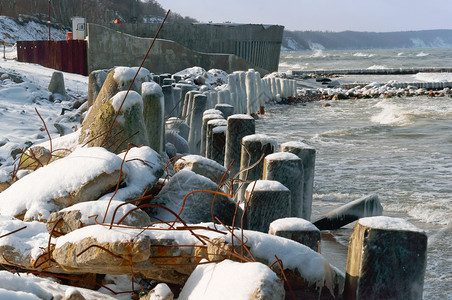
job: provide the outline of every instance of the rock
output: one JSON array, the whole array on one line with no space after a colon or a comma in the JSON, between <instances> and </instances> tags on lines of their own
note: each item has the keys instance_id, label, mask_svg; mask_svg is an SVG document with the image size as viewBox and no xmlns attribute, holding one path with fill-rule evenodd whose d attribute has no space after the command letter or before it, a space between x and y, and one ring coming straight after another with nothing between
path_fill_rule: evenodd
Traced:
<instances>
[{"instance_id":1,"label":"rock","mask_svg":"<svg viewBox=\"0 0 452 300\"><path fill-rule=\"evenodd\" d=\"M321 235L320 230L316 227L310 222L304 219L300 218L282 218L284 219L279 219L272 222L269 227L269 234L284 237L300 243L307 246L313 250L317 252L319 251L319 244L321 239Z\"/></svg>"},{"instance_id":2,"label":"rock","mask_svg":"<svg viewBox=\"0 0 452 300\"><path fill-rule=\"evenodd\" d=\"M188 170L183 169L176 173L162 189L157 196L153 199L151 203L165 207L169 209L177 214L181 211L184 199L187 194L193 191L201 190L216 191L218 187L214 182L207 178ZM180 216L185 222L189 223L212 222L211 206L215 195L212 193L202 192L198 192L187 196L184 207ZM216 195L215 204L213 210L213 214L226 224L231 225L236 207L235 202L227 196ZM175 216L167 211L156 207L150 207L147 211L153 221L157 220L170 221L174 220ZM241 216L240 209L238 215Z\"/></svg>"},{"instance_id":3,"label":"rock","mask_svg":"<svg viewBox=\"0 0 452 300\"><path fill-rule=\"evenodd\" d=\"M323 102L322 107L329 107L332 105L329 103L324 103Z\"/></svg>"},{"instance_id":4,"label":"rock","mask_svg":"<svg viewBox=\"0 0 452 300\"><path fill-rule=\"evenodd\" d=\"M76 289L71 287L67 289L64 296L62 300L86 300L86 298Z\"/></svg>"},{"instance_id":5,"label":"rock","mask_svg":"<svg viewBox=\"0 0 452 300\"><path fill-rule=\"evenodd\" d=\"M210 159L203 157L199 155L187 155L177 160L173 168L176 173L183 169L185 170L189 170L195 173L203 176L208 178L217 184L219 184L222 178L224 177L223 184L229 177L227 171L223 166L216 162Z\"/></svg>"},{"instance_id":6,"label":"rock","mask_svg":"<svg viewBox=\"0 0 452 300\"><path fill-rule=\"evenodd\" d=\"M112 71L108 74L103 85L88 114L84 120L81 131L79 141L80 144L85 144L89 139L90 130L95 122L101 108L104 104L121 91L127 90L131 83L136 73L132 68L118 67ZM136 84L132 85L132 90L137 92L141 91L141 81L139 86ZM103 135L97 140L101 140L97 143L101 143L104 137Z\"/></svg>"},{"instance_id":7,"label":"rock","mask_svg":"<svg viewBox=\"0 0 452 300\"><path fill-rule=\"evenodd\" d=\"M349 99L349 98L346 94L342 93L338 93L334 95L332 100L344 100Z\"/></svg>"},{"instance_id":8,"label":"rock","mask_svg":"<svg viewBox=\"0 0 452 300\"><path fill-rule=\"evenodd\" d=\"M219 263L213 263L198 266L190 276L181 293L178 300L195 299L241 299L245 300L258 299L267 299L271 300L284 299L285 293L282 281L272 270L265 265L260 263L244 263L234 262L230 260L225 260Z\"/></svg>"},{"instance_id":9,"label":"rock","mask_svg":"<svg viewBox=\"0 0 452 300\"><path fill-rule=\"evenodd\" d=\"M170 118L166 121L166 125L167 129L177 132L183 138L188 141L188 137L190 128L187 123L180 119L173 117L171 118Z\"/></svg>"},{"instance_id":10,"label":"rock","mask_svg":"<svg viewBox=\"0 0 452 300\"><path fill-rule=\"evenodd\" d=\"M427 256L427 234L403 219L386 217L370 217L360 219L355 226L350 241L348 253L344 299L423 299L423 287Z\"/></svg>"},{"instance_id":11,"label":"rock","mask_svg":"<svg viewBox=\"0 0 452 300\"><path fill-rule=\"evenodd\" d=\"M48 88L49 91L54 94L66 95L63 73L61 72L53 72Z\"/></svg>"},{"instance_id":12,"label":"rock","mask_svg":"<svg viewBox=\"0 0 452 300\"><path fill-rule=\"evenodd\" d=\"M167 142L165 145L165 151L168 156L170 159L176 156L177 156L177 148L171 143Z\"/></svg>"},{"instance_id":13,"label":"rock","mask_svg":"<svg viewBox=\"0 0 452 300\"><path fill-rule=\"evenodd\" d=\"M199 75L194 79L194 83L197 85L205 85L206 82L204 77L203 76L199 76Z\"/></svg>"},{"instance_id":14,"label":"rock","mask_svg":"<svg viewBox=\"0 0 452 300\"><path fill-rule=\"evenodd\" d=\"M176 152L182 154L188 154L189 152L189 145L187 141L181 136L176 132L171 130L172 131L168 131L165 133L166 141L174 145L176 149Z\"/></svg>"},{"instance_id":15,"label":"rock","mask_svg":"<svg viewBox=\"0 0 452 300\"><path fill-rule=\"evenodd\" d=\"M96 218L97 222L103 222L103 221L108 205L109 207L105 223L110 224L114 214L115 218L113 224L117 224L128 212L132 212L119 224L127 226L144 227L150 226L151 222L149 216L143 211L139 209L135 210L137 206L130 204L125 204L124 202L115 200L111 201L101 200L97 201L94 201L79 203L64 209L57 212L51 213L47 221L47 229L50 234L54 227L55 235L56 236L64 235L82 227L96 224L95 218L89 216L97 216Z\"/></svg>"},{"instance_id":16,"label":"rock","mask_svg":"<svg viewBox=\"0 0 452 300\"><path fill-rule=\"evenodd\" d=\"M46 165L50 160L51 156L51 154L49 150L43 147L39 146L34 146L25 151L21 157L19 164L19 168L22 169L35 170L42 166Z\"/></svg>"},{"instance_id":17,"label":"rock","mask_svg":"<svg viewBox=\"0 0 452 300\"><path fill-rule=\"evenodd\" d=\"M96 147L92 148L79 148L66 157L58 160L33 172L12 184L9 188L0 194L0 215L14 216L20 219L33 220L46 220L52 212L76 203L95 200L117 185L118 181L122 181L128 173L127 166L123 167L120 177L120 171L122 159L102 148Z\"/></svg>"},{"instance_id":18,"label":"rock","mask_svg":"<svg viewBox=\"0 0 452 300\"><path fill-rule=\"evenodd\" d=\"M174 295L169 287L165 283L161 283L156 286L142 299L140 297L140 300L173 300L174 299Z\"/></svg>"},{"instance_id":19,"label":"rock","mask_svg":"<svg viewBox=\"0 0 452 300\"><path fill-rule=\"evenodd\" d=\"M89 134L89 138L88 147L97 147L102 146L110 151L118 153L127 148L127 144L138 145L149 145L149 141L143 116L143 102L141 97L136 91L130 91L123 102L126 92L122 91L117 94L112 98L101 106L97 116ZM104 135L111 129L107 137ZM115 126L111 127L112 122L115 122ZM115 121L116 114L118 115ZM121 108L122 101L123 104Z\"/></svg>"},{"instance_id":20,"label":"rock","mask_svg":"<svg viewBox=\"0 0 452 300\"><path fill-rule=\"evenodd\" d=\"M380 203L379 196L374 194L363 197L350 202L330 212L323 216L313 223L318 229L323 230L332 230L337 229L352 222L364 217L376 216L380 216L383 212L383 208Z\"/></svg>"}]
</instances>

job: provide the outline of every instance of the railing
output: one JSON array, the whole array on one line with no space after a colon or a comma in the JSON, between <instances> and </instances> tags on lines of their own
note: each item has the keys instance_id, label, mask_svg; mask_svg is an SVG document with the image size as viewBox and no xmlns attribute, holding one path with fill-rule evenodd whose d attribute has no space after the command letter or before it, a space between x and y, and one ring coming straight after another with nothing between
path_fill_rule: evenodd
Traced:
<instances>
[{"instance_id":1,"label":"railing","mask_svg":"<svg viewBox=\"0 0 452 300\"><path fill-rule=\"evenodd\" d=\"M87 62L87 42L84 40L68 40L64 41L17 41L17 51L18 61L32 63L36 63L46 67L66 72L84 75L88 75Z\"/></svg>"}]
</instances>

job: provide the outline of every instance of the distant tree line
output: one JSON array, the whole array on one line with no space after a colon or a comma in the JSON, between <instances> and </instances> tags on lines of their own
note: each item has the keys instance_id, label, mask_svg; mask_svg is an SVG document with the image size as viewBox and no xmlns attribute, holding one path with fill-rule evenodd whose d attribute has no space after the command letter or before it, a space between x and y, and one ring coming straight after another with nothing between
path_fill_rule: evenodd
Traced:
<instances>
[{"instance_id":1,"label":"distant tree line","mask_svg":"<svg viewBox=\"0 0 452 300\"><path fill-rule=\"evenodd\" d=\"M158 2L154 0L146 0L142 1L138 0L50 0L50 12L52 23L56 23L61 24L65 27L71 27L71 17L75 16L84 17L91 23L104 24L113 22L116 18L124 22L133 23L140 23L151 20L161 20L165 16L166 12ZM16 18L23 16L30 16L38 19L44 22L48 20L49 8L49 0L0 0L0 15ZM168 18L167 22L196 22L195 18L183 17L176 13L172 12Z\"/></svg>"}]
</instances>

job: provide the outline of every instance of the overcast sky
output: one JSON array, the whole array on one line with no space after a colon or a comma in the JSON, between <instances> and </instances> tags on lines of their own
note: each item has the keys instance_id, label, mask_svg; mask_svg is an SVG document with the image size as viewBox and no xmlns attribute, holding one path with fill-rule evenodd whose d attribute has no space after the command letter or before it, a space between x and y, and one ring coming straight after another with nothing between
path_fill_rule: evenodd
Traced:
<instances>
[{"instance_id":1,"label":"overcast sky","mask_svg":"<svg viewBox=\"0 0 452 300\"><path fill-rule=\"evenodd\" d=\"M374 31L379 32L436 29L452 29L452 0L319 0L188 0L157 0L165 10L169 9L184 16L190 16L202 22L223 22L228 21L238 23L271 24L283 25L289 30L307 30L340 31L348 30L361 31Z\"/></svg>"}]
</instances>

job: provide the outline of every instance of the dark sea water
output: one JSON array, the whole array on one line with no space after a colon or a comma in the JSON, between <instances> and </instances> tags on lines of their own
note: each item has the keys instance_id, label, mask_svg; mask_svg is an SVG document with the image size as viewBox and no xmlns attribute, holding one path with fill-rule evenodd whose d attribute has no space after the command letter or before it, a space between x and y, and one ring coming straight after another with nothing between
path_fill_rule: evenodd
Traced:
<instances>
[{"instance_id":1,"label":"dark sea water","mask_svg":"<svg viewBox=\"0 0 452 300\"><path fill-rule=\"evenodd\" d=\"M330 101L331 107L322 107L322 102L309 103L305 106L275 106L266 108L266 114L256 122L257 132L267 134L280 142L293 141L302 141L315 147L317 151L314 189L313 214L319 215L359 197L373 193L379 194L386 215L404 218L426 231L429 238L428 259L424 287L424 299L452 299L452 101L450 97L429 98L422 96L418 97L382 99ZM395 50L282 52L280 71L307 69L342 69L392 67L452 67L452 49L401 49ZM449 74L419 74L411 78L395 76L395 80L421 80L434 81L452 78ZM371 78L360 77L360 80L379 81L375 76ZM351 234L352 226L342 232L346 236ZM342 242L346 244L347 237Z\"/></svg>"}]
</instances>

